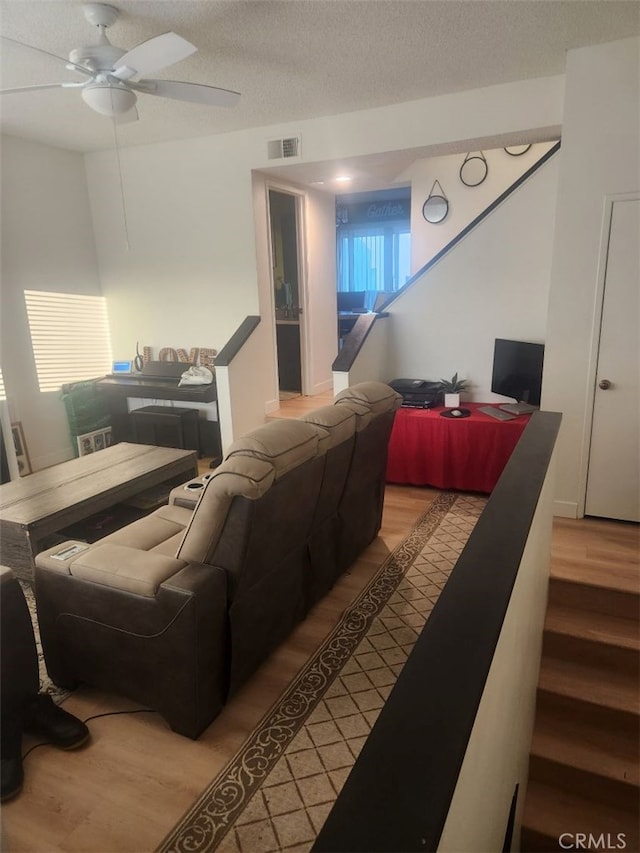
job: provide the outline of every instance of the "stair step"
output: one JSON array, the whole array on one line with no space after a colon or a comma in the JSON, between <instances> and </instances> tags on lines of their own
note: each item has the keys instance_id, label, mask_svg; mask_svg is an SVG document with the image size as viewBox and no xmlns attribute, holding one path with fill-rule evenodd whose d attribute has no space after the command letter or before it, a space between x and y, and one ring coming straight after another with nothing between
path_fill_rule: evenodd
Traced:
<instances>
[{"instance_id":1,"label":"stair step","mask_svg":"<svg viewBox=\"0 0 640 853\"><path fill-rule=\"evenodd\" d=\"M639 787L640 719L639 673L640 669L640 585L637 526L605 521L579 523L574 520L554 519L554 532L562 532L552 539L552 564L529 771L529 783L524 806L520 847L521 851L614 850L640 851Z\"/></svg>"},{"instance_id":2,"label":"stair step","mask_svg":"<svg viewBox=\"0 0 640 853\"><path fill-rule=\"evenodd\" d=\"M637 717L550 694L539 692L534 731L531 748L531 755L604 777L625 784L638 786L640 782L640 771L637 758L640 748L640 735Z\"/></svg>"},{"instance_id":3,"label":"stair step","mask_svg":"<svg viewBox=\"0 0 640 853\"><path fill-rule=\"evenodd\" d=\"M630 619L604 613L598 613L564 605L557 602L551 602L548 606L545 623L545 631L577 637L597 643L631 649L640 652L640 631L637 619Z\"/></svg>"},{"instance_id":4,"label":"stair step","mask_svg":"<svg viewBox=\"0 0 640 853\"><path fill-rule=\"evenodd\" d=\"M580 663L584 661L592 668L601 668L606 671L626 673L631 677L638 673L640 664L640 654L637 650L604 642L599 642L570 634L545 630L543 637L543 657L557 658L570 662Z\"/></svg>"},{"instance_id":5,"label":"stair step","mask_svg":"<svg viewBox=\"0 0 640 853\"><path fill-rule=\"evenodd\" d=\"M637 525L633 523L622 523L618 521L592 520L585 519L583 523L567 519L554 519L554 530L557 535L552 538L552 576L628 592L640 594L640 579L638 571L639 542Z\"/></svg>"},{"instance_id":6,"label":"stair step","mask_svg":"<svg viewBox=\"0 0 640 853\"><path fill-rule=\"evenodd\" d=\"M622 736L626 738L631 736L640 738L640 731L638 714L637 710L627 711L599 705L592 702L590 697L586 700L547 691L538 687L536 714L555 716L560 720L567 720L571 725L577 716L588 725L600 729L614 726L620 731Z\"/></svg>"},{"instance_id":7,"label":"stair step","mask_svg":"<svg viewBox=\"0 0 640 853\"><path fill-rule=\"evenodd\" d=\"M523 818L520 850L532 853L543 853L570 849L597 850L606 849L636 851L640 849L637 810L630 811L614 806L597 803L592 800L547 784L532 780L528 783ZM575 837L578 832L587 836L582 846L577 846ZM590 844L588 836L592 836Z\"/></svg>"},{"instance_id":8,"label":"stair step","mask_svg":"<svg viewBox=\"0 0 640 853\"><path fill-rule=\"evenodd\" d=\"M635 714L640 713L640 700L638 694L637 674L618 671L607 671L602 668L559 658L543 656L541 665L538 685L539 689L603 707Z\"/></svg>"},{"instance_id":9,"label":"stair step","mask_svg":"<svg viewBox=\"0 0 640 853\"><path fill-rule=\"evenodd\" d=\"M620 808L630 812L637 811L639 790L638 786L629 781L609 778L598 771L587 770L562 762L554 756L542 756L533 753L530 759L529 779L580 796L598 803Z\"/></svg>"},{"instance_id":10,"label":"stair step","mask_svg":"<svg viewBox=\"0 0 640 853\"><path fill-rule=\"evenodd\" d=\"M549 605L555 605L584 610L614 617L637 621L640 614L640 597L635 589L621 589L601 583L583 583L578 577L562 576L555 574L549 579Z\"/></svg>"}]
</instances>

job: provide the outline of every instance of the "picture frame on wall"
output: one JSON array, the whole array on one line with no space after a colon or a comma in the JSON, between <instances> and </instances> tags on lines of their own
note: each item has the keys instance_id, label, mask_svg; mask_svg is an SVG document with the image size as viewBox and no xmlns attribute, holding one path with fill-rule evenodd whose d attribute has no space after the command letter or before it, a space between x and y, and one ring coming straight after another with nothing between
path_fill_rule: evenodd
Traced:
<instances>
[{"instance_id":1,"label":"picture frame on wall","mask_svg":"<svg viewBox=\"0 0 640 853\"><path fill-rule=\"evenodd\" d=\"M20 476L25 476L32 473L32 468L21 422L13 422L11 426L12 435L16 459Z\"/></svg>"},{"instance_id":2,"label":"picture frame on wall","mask_svg":"<svg viewBox=\"0 0 640 853\"><path fill-rule=\"evenodd\" d=\"M103 429L93 431L76 437L77 451L79 456L84 456L101 450L112 445L113 441L112 430L111 426Z\"/></svg>"}]
</instances>

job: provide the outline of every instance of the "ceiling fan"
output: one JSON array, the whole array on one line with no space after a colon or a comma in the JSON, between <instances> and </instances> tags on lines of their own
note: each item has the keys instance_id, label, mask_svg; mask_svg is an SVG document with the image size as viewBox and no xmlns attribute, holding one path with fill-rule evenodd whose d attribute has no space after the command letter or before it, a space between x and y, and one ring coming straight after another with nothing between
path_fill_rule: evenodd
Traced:
<instances>
[{"instance_id":1,"label":"ceiling fan","mask_svg":"<svg viewBox=\"0 0 640 853\"><path fill-rule=\"evenodd\" d=\"M36 85L0 90L2 95L52 88L79 88L84 102L94 110L119 122L138 120L136 105L138 93L163 97L210 106L233 107L240 98L240 93L207 85L175 81L148 79L143 76L155 73L193 54L198 49L179 35L169 32L152 38L127 51L112 45L105 32L118 18L118 11L115 7L101 3L87 3L82 5L86 20L100 30L97 43L72 50L68 60L42 49L2 36L4 40L32 49L65 63L67 69L83 76L85 80Z\"/></svg>"}]
</instances>

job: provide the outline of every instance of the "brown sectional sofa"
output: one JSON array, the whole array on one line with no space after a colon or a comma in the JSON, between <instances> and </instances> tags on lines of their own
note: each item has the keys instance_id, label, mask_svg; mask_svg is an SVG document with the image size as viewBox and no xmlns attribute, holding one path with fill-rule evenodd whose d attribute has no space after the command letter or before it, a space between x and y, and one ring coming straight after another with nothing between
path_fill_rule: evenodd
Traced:
<instances>
[{"instance_id":1,"label":"brown sectional sofa","mask_svg":"<svg viewBox=\"0 0 640 853\"><path fill-rule=\"evenodd\" d=\"M365 382L339 393L333 405L322 407L300 419L271 421L235 441L220 466L204 478L174 489L166 506L89 546L78 542L79 553L62 560L58 555L74 543L65 543L37 555L35 578L39 624L47 668L53 681L65 687L84 682L118 692L159 711L175 731L195 739L217 715L230 695L240 687L372 540L380 529L388 440L400 396L383 383Z\"/></svg>"}]
</instances>

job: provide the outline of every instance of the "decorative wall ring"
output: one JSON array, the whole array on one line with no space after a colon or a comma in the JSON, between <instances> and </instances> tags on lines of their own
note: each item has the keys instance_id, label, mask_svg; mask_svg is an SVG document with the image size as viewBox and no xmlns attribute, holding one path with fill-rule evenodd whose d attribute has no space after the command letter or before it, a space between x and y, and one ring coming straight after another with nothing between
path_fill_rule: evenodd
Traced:
<instances>
[{"instance_id":1,"label":"decorative wall ring","mask_svg":"<svg viewBox=\"0 0 640 853\"><path fill-rule=\"evenodd\" d=\"M441 222L446 218L449 208L449 203L439 182L435 180L428 197L423 206L422 213L425 220L433 225ZM436 185L439 187L440 193L433 193Z\"/></svg>"},{"instance_id":2,"label":"decorative wall ring","mask_svg":"<svg viewBox=\"0 0 640 853\"><path fill-rule=\"evenodd\" d=\"M525 144L527 145L510 146L504 148L505 152L511 156L520 156L524 154L531 148L531 144Z\"/></svg>"},{"instance_id":3,"label":"decorative wall ring","mask_svg":"<svg viewBox=\"0 0 640 853\"><path fill-rule=\"evenodd\" d=\"M467 154L460 169L459 174L461 182L469 187L474 187L479 185L486 179L488 172L488 165L485 157L482 151L477 155Z\"/></svg>"}]
</instances>

